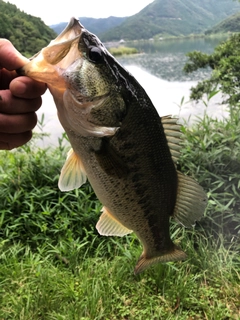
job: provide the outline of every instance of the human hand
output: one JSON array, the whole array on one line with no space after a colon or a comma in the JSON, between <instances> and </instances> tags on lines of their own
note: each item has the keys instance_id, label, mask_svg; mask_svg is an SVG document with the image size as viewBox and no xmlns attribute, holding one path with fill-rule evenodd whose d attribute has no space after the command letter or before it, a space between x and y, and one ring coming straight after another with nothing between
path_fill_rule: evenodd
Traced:
<instances>
[{"instance_id":1,"label":"human hand","mask_svg":"<svg viewBox=\"0 0 240 320\"><path fill-rule=\"evenodd\" d=\"M35 126L37 122L36 112L40 107L42 103L41 95L46 91L46 84L38 82L24 76L18 76L15 70L21 67L27 63L29 60L21 55L7 39L0 39L0 150L9 150L21 146L30 140L32 136L32 130Z\"/></svg>"}]
</instances>

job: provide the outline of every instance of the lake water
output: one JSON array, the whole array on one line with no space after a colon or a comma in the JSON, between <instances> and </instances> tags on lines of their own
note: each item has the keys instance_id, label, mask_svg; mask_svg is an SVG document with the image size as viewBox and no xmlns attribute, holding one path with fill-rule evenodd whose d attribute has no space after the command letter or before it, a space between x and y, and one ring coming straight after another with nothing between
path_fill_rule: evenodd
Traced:
<instances>
[{"instance_id":1,"label":"lake water","mask_svg":"<svg viewBox=\"0 0 240 320\"><path fill-rule=\"evenodd\" d=\"M169 114L178 116L181 121L186 120L193 121L195 116L201 116L207 110L203 103L197 104L189 101L190 88L198 83L198 81L208 77L210 70L200 70L191 74L184 74L183 67L187 60L186 53L195 50L209 53L213 52L214 48L221 40L220 38L214 39L195 38L197 39L166 40L157 42L149 41L136 42L128 44L128 46L133 46L138 48L141 54L122 57L117 60L127 69L128 69L144 88L151 99L160 116L169 115ZM50 138L45 138L43 145L47 146L51 144L55 145L59 136L61 136L63 130L58 120L55 106L51 94L47 91L43 98L43 104L37 115L41 116L43 112L45 116L45 122L44 131L51 134ZM227 115L225 109L220 103L222 97L216 96L211 102L207 109L208 113L215 117L223 117ZM185 102L181 109L181 111L179 106L183 96Z\"/></svg>"}]
</instances>

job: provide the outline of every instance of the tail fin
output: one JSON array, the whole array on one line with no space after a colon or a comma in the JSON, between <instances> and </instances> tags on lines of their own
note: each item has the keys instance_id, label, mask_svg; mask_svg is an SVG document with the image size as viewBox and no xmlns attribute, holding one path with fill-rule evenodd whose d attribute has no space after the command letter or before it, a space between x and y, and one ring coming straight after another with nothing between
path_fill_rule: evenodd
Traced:
<instances>
[{"instance_id":1,"label":"tail fin","mask_svg":"<svg viewBox=\"0 0 240 320\"><path fill-rule=\"evenodd\" d=\"M134 270L134 274L136 275L143 271L150 266L155 264L160 263L174 261L182 260L186 259L187 255L178 247L174 245L173 249L167 253L157 256L150 258L145 258L146 254L143 252L138 261L136 265Z\"/></svg>"}]
</instances>

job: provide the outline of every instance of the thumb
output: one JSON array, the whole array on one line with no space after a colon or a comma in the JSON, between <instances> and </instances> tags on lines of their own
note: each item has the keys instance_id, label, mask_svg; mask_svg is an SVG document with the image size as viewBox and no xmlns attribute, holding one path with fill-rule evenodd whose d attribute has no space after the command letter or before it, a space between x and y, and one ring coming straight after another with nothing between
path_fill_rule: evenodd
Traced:
<instances>
[{"instance_id":1,"label":"thumb","mask_svg":"<svg viewBox=\"0 0 240 320\"><path fill-rule=\"evenodd\" d=\"M4 68L9 70L9 71L17 69L21 67L26 64L29 60L20 54L17 50L12 44L9 40L0 38L0 68Z\"/></svg>"}]
</instances>

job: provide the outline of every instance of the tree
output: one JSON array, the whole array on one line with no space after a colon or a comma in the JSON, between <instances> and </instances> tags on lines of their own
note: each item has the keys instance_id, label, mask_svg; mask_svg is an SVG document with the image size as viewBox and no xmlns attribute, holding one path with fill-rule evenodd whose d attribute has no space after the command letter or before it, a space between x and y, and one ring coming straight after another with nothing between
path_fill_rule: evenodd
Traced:
<instances>
[{"instance_id":1,"label":"tree","mask_svg":"<svg viewBox=\"0 0 240 320\"><path fill-rule=\"evenodd\" d=\"M234 106L238 104L240 100L240 33L232 35L229 39L217 46L212 54L207 54L196 51L191 52L187 54L189 61L184 65L184 70L187 74L201 68L211 67L212 73L209 79L201 81L195 87L191 88L191 93L190 97L195 100L198 100L202 98L203 94L209 94L219 88L225 96L224 102L232 106Z\"/></svg>"},{"instance_id":2,"label":"tree","mask_svg":"<svg viewBox=\"0 0 240 320\"><path fill-rule=\"evenodd\" d=\"M18 50L25 56L29 57L39 51L49 43L52 39L56 37L56 33L52 29L45 25L41 19L27 14L21 11L14 5L5 2L0 0L0 37L3 38L9 39Z\"/></svg>"}]
</instances>

